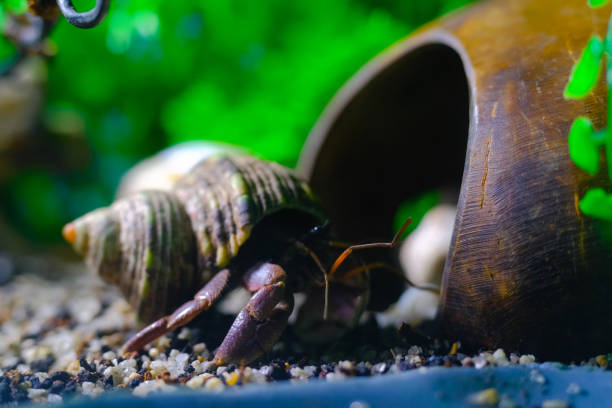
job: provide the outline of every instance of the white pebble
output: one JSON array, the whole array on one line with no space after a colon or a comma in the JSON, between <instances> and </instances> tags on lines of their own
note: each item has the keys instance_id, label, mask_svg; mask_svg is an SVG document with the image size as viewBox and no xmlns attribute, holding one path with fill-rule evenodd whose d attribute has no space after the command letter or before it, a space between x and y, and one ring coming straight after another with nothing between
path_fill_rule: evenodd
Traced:
<instances>
[{"instance_id":1,"label":"white pebble","mask_svg":"<svg viewBox=\"0 0 612 408\"><path fill-rule=\"evenodd\" d=\"M510 364L510 363L503 349L499 348L493 354L493 356L496 360L496 364L500 366L505 366Z\"/></svg>"},{"instance_id":2,"label":"white pebble","mask_svg":"<svg viewBox=\"0 0 612 408\"><path fill-rule=\"evenodd\" d=\"M179 353L179 350L175 349L172 349L170 352L169 357L172 358L176 357Z\"/></svg>"},{"instance_id":3,"label":"white pebble","mask_svg":"<svg viewBox=\"0 0 612 408\"><path fill-rule=\"evenodd\" d=\"M581 387L576 383L573 382L569 384L566 391L569 394L576 395L581 393L582 391Z\"/></svg>"},{"instance_id":4,"label":"white pebble","mask_svg":"<svg viewBox=\"0 0 612 408\"><path fill-rule=\"evenodd\" d=\"M63 399L62 398L61 396L57 394L52 393L50 394L49 394L47 398L47 402L50 404L61 404Z\"/></svg>"},{"instance_id":5,"label":"white pebble","mask_svg":"<svg viewBox=\"0 0 612 408\"><path fill-rule=\"evenodd\" d=\"M213 375L208 373L204 373L204 374L199 375L192 378L188 381L187 381L186 385L191 388L197 388L201 387L204 382L205 381L212 377L213 377Z\"/></svg>"},{"instance_id":6,"label":"white pebble","mask_svg":"<svg viewBox=\"0 0 612 408\"><path fill-rule=\"evenodd\" d=\"M204 343L198 343L194 345L193 348L194 353L200 354L207 350L206 344Z\"/></svg>"},{"instance_id":7,"label":"white pebble","mask_svg":"<svg viewBox=\"0 0 612 408\"><path fill-rule=\"evenodd\" d=\"M135 387L132 393L133 395L143 397L145 396L149 393L154 390L156 384L156 380L148 380L150 381L145 381L140 383L137 387Z\"/></svg>"},{"instance_id":8,"label":"white pebble","mask_svg":"<svg viewBox=\"0 0 612 408\"><path fill-rule=\"evenodd\" d=\"M195 360L190 364L193 369L194 369L193 373L196 375L200 374L204 371L202 365L202 364L199 360Z\"/></svg>"},{"instance_id":9,"label":"white pebble","mask_svg":"<svg viewBox=\"0 0 612 408\"><path fill-rule=\"evenodd\" d=\"M102 394L104 391L103 387L101 387L92 382L83 382L81 386L82 386L82 393L83 395L87 395L92 397L96 397Z\"/></svg>"},{"instance_id":10,"label":"white pebble","mask_svg":"<svg viewBox=\"0 0 612 408\"><path fill-rule=\"evenodd\" d=\"M191 339L191 332L189 328L185 327L183 327L180 332L177 336L177 338L183 340L187 340Z\"/></svg>"},{"instance_id":11,"label":"white pebble","mask_svg":"<svg viewBox=\"0 0 612 408\"><path fill-rule=\"evenodd\" d=\"M176 356L176 360L178 364L182 364L184 366L187 362L189 358L189 354L185 353L180 353Z\"/></svg>"},{"instance_id":12,"label":"white pebble","mask_svg":"<svg viewBox=\"0 0 612 408\"><path fill-rule=\"evenodd\" d=\"M48 378L49 378L49 374L45 372L36 372L34 375L38 378L40 382L42 382ZM0 373L1 376L3 374L1 373Z\"/></svg>"},{"instance_id":13,"label":"white pebble","mask_svg":"<svg viewBox=\"0 0 612 408\"><path fill-rule=\"evenodd\" d=\"M112 360L116 358L116 354L112 351L107 351L101 356L105 359L108 360Z\"/></svg>"},{"instance_id":14,"label":"white pebble","mask_svg":"<svg viewBox=\"0 0 612 408\"><path fill-rule=\"evenodd\" d=\"M476 369L480 369L484 368L487 364L488 363L487 359L481 356L477 356L472 359L473 364Z\"/></svg>"},{"instance_id":15,"label":"white pebble","mask_svg":"<svg viewBox=\"0 0 612 408\"><path fill-rule=\"evenodd\" d=\"M253 369L249 367L246 367L243 374L243 383L255 383L260 384L267 383L267 379L265 375L258 370Z\"/></svg>"},{"instance_id":16,"label":"white pebble","mask_svg":"<svg viewBox=\"0 0 612 408\"><path fill-rule=\"evenodd\" d=\"M306 380L309 378L309 374L303 369L299 367L294 367L289 369L292 379L297 380Z\"/></svg>"},{"instance_id":17,"label":"white pebble","mask_svg":"<svg viewBox=\"0 0 612 408\"><path fill-rule=\"evenodd\" d=\"M176 388L168 385L162 380L148 380L150 381L145 381L141 383L134 389L132 393L136 396L143 397L153 391L158 392L167 392L176 390Z\"/></svg>"},{"instance_id":18,"label":"white pebble","mask_svg":"<svg viewBox=\"0 0 612 408\"><path fill-rule=\"evenodd\" d=\"M521 355L520 359L519 360L519 364L524 365L531 364L535 362L535 356L531 354L527 354L529 355Z\"/></svg>"},{"instance_id":19,"label":"white pebble","mask_svg":"<svg viewBox=\"0 0 612 408\"><path fill-rule=\"evenodd\" d=\"M546 383L546 379L540 372L536 370L532 370L530 373L530 380L534 382L539 384L543 384Z\"/></svg>"},{"instance_id":20,"label":"white pebble","mask_svg":"<svg viewBox=\"0 0 612 408\"><path fill-rule=\"evenodd\" d=\"M206 382L204 387L206 390L218 392L222 391L225 387L225 386L222 381L218 378L214 377L215 378L211 378L207 381Z\"/></svg>"},{"instance_id":21,"label":"white pebble","mask_svg":"<svg viewBox=\"0 0 612 408\"><path fill-rule=\"evenodd\" d=\"M370 408L371 406L367 402L363 401L354 401L350 403L349 408Z\"/></svg>"},{"instance_id":22,"label":"white pebble","mask_svg":"<svg viewBox=\"0 0 612 408\"><path fill-rule=\"evenodd\" d=\"M155 358L158 356L159 356L159 351L156 347L152 347L149 351L148 353L150 357Z\"/></svg>"},{"instance_id":23,"label":"white pebble","mask_svg":"<svg viewBox=\"0 0 612 408\"><path fill-rule=\"evenodd\" d=\"M164 335L164 336L159 337L158 339L154 341L155 347L157 347L159 349L165 349L169 347L170 345L170 338Z\"/></svg>"},{"instance_id":24,"label":"white pebble","mask_svg":"<svg viewBox=\"0 0 612 408\"><path fill-rule=\"evenodd\" d=\"M123 376L121 371L118 367L112 366L106 368L103 372L103 376L106 377L112 376L114 384L118 385L123 383Z\"/></svg>"},{"instance_id":25,"label":"white pebble","mask_svg":"<svg viewBox=\"0 0 612 408\"><path fill-rule=\"evenodd\" d=\"M161 374L166 371L166 362L158 360L154 360L156 361L152 361L149 368L152 375L155 376L159 374Z\"/></svg>"},{"instance_id":26,"label":"white pebble","mask_svg":"<svg viewBox=\"0 0 612 408\"><path fill-rule=\"evenodd\" d=\"M44 346L38 346L29 348L22 350L21 354L26 363L29 364L37 360L43 359L47 357L51 354L51 348Z\"/></svg>"},{"instance_id":27,"label":"white pebble","mask_svg":"<svg viewBox=\"0 0 612 408\"><path fill-rule=\"evenodd\" d=\"M30 388L26 391L28 392L28 397L33 400L41 400L42 397L46 397L48 392L47 390L43 389L38 389Z\"/></svg>"},{"instance_id":28,"label":"white pebble","mask_svg":"<svg viewBox=\"0 0 612 408\"><path fill-rule=\"evenodd\" d=\"M337 381L346 379L346 375L340 372L331 372L326 374L325 379L328 381Z\"/></svg>"}]
</instances>

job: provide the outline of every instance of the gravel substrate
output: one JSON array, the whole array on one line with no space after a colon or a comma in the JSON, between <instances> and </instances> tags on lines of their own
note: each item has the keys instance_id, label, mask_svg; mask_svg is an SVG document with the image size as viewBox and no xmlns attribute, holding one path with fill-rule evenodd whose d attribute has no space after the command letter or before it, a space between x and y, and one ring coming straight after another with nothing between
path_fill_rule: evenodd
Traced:
<instances>
[{"instance_id":1,"label":"gravel substrate","mask_svg":"<svg viewBox=\"0 0 612 408\"><path fill-rule=\"evenodd\" d=\"M175 390L179 387L188 387L206 392L218 392L251 383L263 384L289 380L293 382L308 381L316 378L335 381L357 376L377 376L430 366L469 366L478 369L491 366L530 364L536 360L533 355L506 354L503 350L486 351L470 356L462 354L455 345L437 341L419 341L419 346L406 342L395 329L380 330L372 319L364 318L364 324L338 342L325 348L304 345L295 338L289 328L283 338L265 358L247 367L225 366L217 367L210 361L233 317L210 311L186 327L161 338L136 355L120 355L120 347L135 330L133 312L115 289L109 287L80 266L62 266L61 273L20 274L0 287L0 404L28 402L58 403L77 395L96 397L108 391L120 389L138 396ZM607 367L608 356L599 356L584 364ZM538 374L534 371L534 382Z\"/></svg>"}]
</instances>

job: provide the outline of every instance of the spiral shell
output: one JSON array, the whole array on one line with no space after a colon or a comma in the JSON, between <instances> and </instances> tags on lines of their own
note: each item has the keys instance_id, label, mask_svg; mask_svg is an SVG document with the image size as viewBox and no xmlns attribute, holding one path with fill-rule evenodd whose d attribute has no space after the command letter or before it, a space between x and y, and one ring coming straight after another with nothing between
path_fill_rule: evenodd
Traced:
<instances>
[{"instance_id":1,"label":"spiral shell","mask_svg":"<svg viewBox=\"0 0 612 408\"><path fill-rule=\"evenodd\" d=\"M293 209L305 212L319 219L323 218L307 184L298 178L288 169L275 163L262 161L249 156L213 156L202 161L178 181L171 192L144 191L118 200L110 206L96 210L77 219L65 227L64 234L78 253L84 257L89 267L107 281L118 285L130 304L136 308L140 322L149 322L171 311L192 295L218 270L228 265L248 238L254 225L268 215L286 209Z\"/></svg>"}]
</instances>

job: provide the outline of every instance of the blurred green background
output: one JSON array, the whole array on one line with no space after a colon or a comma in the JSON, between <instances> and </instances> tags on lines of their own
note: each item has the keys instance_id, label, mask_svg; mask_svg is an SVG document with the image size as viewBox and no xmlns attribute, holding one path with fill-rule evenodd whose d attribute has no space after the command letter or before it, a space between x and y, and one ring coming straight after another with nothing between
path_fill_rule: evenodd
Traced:
<instances>
[{"instance_id":1,"label":"blurred green background","mask_svg":"<svg viewBox=\"0 0 612 408\"><path fill-rule=\"evenodd\" d=\"M427 21L465 4L471 0L320 0L210 1L112 0L109 14L101 25L89 31L70 26L62 17L51 34L52 46L58 50L43 67L46 80L42 110L33 131L11 156L0 167L0 192L4 227L40 245L50 245L59 240L61 225L93 208L110 204L120 176L133 164L164 147L184 141L201 139L222 141L245 146L264 157L294 167L306 135L329 100L344 82L371 58ZM0 0L0 28L7 13L23 13L26 0ZM0 60L5 64L14 55L14 48L4 37L0 42ZM94 0L73 1L79 10L92 8ZM24 148L28 143L39 146Z\"/></svg>"}]
</instances>

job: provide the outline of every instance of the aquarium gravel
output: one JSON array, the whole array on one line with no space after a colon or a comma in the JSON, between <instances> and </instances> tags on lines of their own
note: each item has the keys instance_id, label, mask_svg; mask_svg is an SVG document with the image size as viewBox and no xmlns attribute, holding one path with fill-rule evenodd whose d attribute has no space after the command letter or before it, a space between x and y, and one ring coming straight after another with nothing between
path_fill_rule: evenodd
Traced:
<instances>
[{"instance_id":1,"label":"aquarium gravel","mask_svg":"<svg viewBox=\"0 0 612 408\"><path fill-rule=\"evenodd\" d=\"M293 335L290 327L281 340L267 356L249 366L215 366L211 361L215 350L234 317L213 311L198 319L188 326L162 337L137 354L120 354L121 346L136 329L134 313L116 290L108 286L79 265L48 264L38 262L38 274L22 273L0 287L0 404L28 402L57 403L78 395L94 398L111 390L123 390L137 396L144 396L153 392L167 392L187 387L205 392L219 392L248 384L265 384L284 381L299 382L320 379L327 381L341 381L350 377L387 375L413 369L427 370L429 366L470 366L477 370L485 367L530 364L536 361L535 356L507 353L500 349L471 355L462 354L458 344L429 340L413 346L394 329L379 329L371 318L340 341L330 346L318 347L301 344ZM607 366L607 356L599 356L586 363L596 366ZM532 381L543 381L535 369L532 374Z\"/></svg>"}]
</instances>

